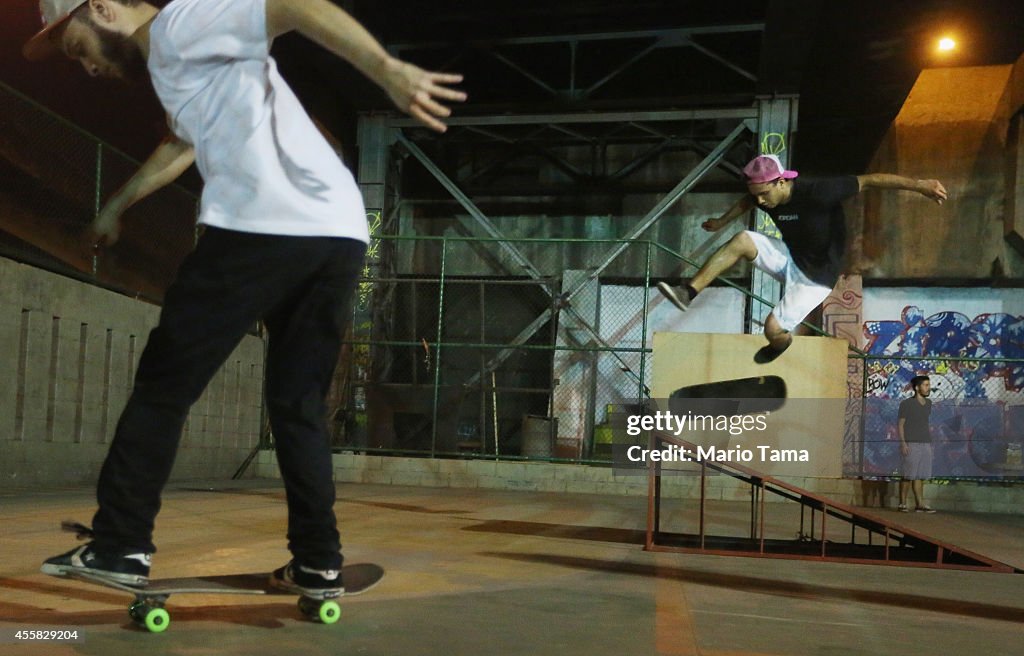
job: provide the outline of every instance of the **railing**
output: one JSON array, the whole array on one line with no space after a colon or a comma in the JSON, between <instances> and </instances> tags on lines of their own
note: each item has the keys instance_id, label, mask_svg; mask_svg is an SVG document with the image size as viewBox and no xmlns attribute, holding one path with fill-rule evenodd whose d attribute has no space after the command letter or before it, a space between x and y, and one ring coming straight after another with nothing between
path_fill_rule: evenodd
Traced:
<instances>
[{"instance_id":1,"label":"railing","mask_svg":"<svg viewBox=\"0 0 1024 656\"><path fill-rule=\"evenodd\" d=\"M193 248L195 240L194 224L198 203L198 196L179 185L169 185L127 212L121 242L113 248L93 250L86 231L105 201L139 167L139 162L0 82L0 158L15 168L14 183L9 186L7 209L0 218L0 228L13 235L25 246L7 245L0 255L73 277L135 297L158 301L184 256Z\"/></svg>"}]
</instances>

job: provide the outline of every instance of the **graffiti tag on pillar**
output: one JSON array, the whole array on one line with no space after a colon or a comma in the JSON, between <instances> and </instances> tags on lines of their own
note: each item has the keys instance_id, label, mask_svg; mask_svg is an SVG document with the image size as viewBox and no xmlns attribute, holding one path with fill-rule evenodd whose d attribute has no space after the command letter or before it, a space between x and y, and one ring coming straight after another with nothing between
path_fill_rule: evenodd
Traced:
<instances>
[{"instance_id":1,"label":"graffiti tag on pillar","mask_svg":"<svg viewBox=\"0 0 1024 656\"><path fill-rule=\"evenodd\" d=\"M362 273L362 279L357 289L358 309L362 311L367 309L373 289L373 282L369 280L371 276L372 266L376 264L380 256L380 243L379 234L382 224L381 212L371 212L366 214L370 238L370 242L367 248L364 266Z\"/></svg>"}]
</instances>

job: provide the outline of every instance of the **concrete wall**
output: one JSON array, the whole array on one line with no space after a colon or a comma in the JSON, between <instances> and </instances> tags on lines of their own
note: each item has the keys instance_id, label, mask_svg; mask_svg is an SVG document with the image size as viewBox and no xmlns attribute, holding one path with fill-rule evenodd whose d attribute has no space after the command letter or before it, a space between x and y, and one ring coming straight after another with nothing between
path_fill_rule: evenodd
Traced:
<instances>
[{"instance_id":1,"label":"concrete wall","mask_svg":"<svg viewBox=\"0 0 1024 656\"><path fill-rule=\"evenodd\" d=\"M129 395L137 362L152 327L157 323L159 307L8 260L0 259L0 371L5 372L0 378L0 487L73 485L94 482L113 434L118 417ZM225 364L189 416L173 475L175 479L230 476L259 440L263 354L262 340L248 336Z\"/></svg>"},{"instance_id":2,"label":"concrete wall","mask_svg":"<svg viewBox=\"0 0 1024 656\"><path fill-rule=\"evenodd\" d=\"M646 496L648 488L646 475L615 476L610 467L547 463L474 460L449 460L344 454L334 455L335 480L339 483L362 483L425 487L475 488L611 495ZM925 495L932 507L945 511L983 512L1024 514L1024 487L1007 487L1002 484L986 485L982 483L959 482L946 485L925 484ZM896 505L896 485L855 480L786 476L781 480L842 503L872 507L884 506L893 510ZM709 500L750 501L749 486L729 476L708 477L706 496ZM663 480L662 494L664 498L695 500L700 498L699 478L694 476L665 476ZM259 478L279 478L275 452L267 450L260 453L257 459L256 473ZM769 503L783 502L782 497L766 494L765 501Z\"/></svg>"},{"instance_id":3,"label":"concrete wall","mask_svg":"<svg viewBox=\"0 0 1024 656\"><path fill-rule=\"evenodd\" d=\"M850 232L863 237L862 257L856 268L863 271L865 279L878 278L986 279L992 277L1024 278L1024 257L1003 234L1013 227L1015 183L1010 180L1011 155L1016 155L1017 143L1010 143L1008 124L1024 93L1024 57L1016 65L923 70L867 169L872 172L895 173L916 179L935 178L945 183L950 199L941 207L911 192L868 191L863 198L863 225Z\"/></svg>"}]
</instances>

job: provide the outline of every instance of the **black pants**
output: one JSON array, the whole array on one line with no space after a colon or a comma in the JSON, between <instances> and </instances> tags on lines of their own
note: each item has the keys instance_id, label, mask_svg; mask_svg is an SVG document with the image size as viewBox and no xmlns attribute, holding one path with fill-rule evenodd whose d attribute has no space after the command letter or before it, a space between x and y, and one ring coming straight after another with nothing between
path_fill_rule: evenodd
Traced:
<instances>
[{"instance_id":1,"label":"black pants","mask_svg":"<svg viewBox=\"0 0 1024 656\"><path fill-rule=\"evenodd\" d=\"M355 285L363 266L366 244L350 239L264 235L208 228L181 267L166 295L158 326L152 332L140 359L133 390L121 417L99 478L97 494L99 509L93 520L97 548L153 552L152 534L162 491L170 475L187 413L219 368L258 319L267 326L266 399L287 499L289 548L300 563L318 569L333 569L341 566L340 543L333 507L335 494L324 401L336 363Z\"/></svg>"}]
</instances>

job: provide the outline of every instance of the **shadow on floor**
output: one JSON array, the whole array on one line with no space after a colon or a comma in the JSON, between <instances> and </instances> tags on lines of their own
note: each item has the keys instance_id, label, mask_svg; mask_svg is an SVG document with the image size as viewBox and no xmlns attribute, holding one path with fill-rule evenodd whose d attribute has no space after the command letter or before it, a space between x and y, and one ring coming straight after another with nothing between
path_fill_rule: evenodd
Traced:
<instances>
[{"instance_id":1,"label":"shadow on floor","mask_svg":"<svg viewBox=\"0 0 1024 656\"><path fill-rule=\"evenodd\" d=\"M669 579L683 582L731 589L743 592L766 594L812 600L849 601L935 612L944 614L1020 623L1024 623L1024 608L1003 606L952 599L885 591L849 589L724 573L699 571L693 569L550 554L529 554L502 552L483 552L479 555L524 562L554 565L585 571Z\"/></svg>"}]
</instances>

